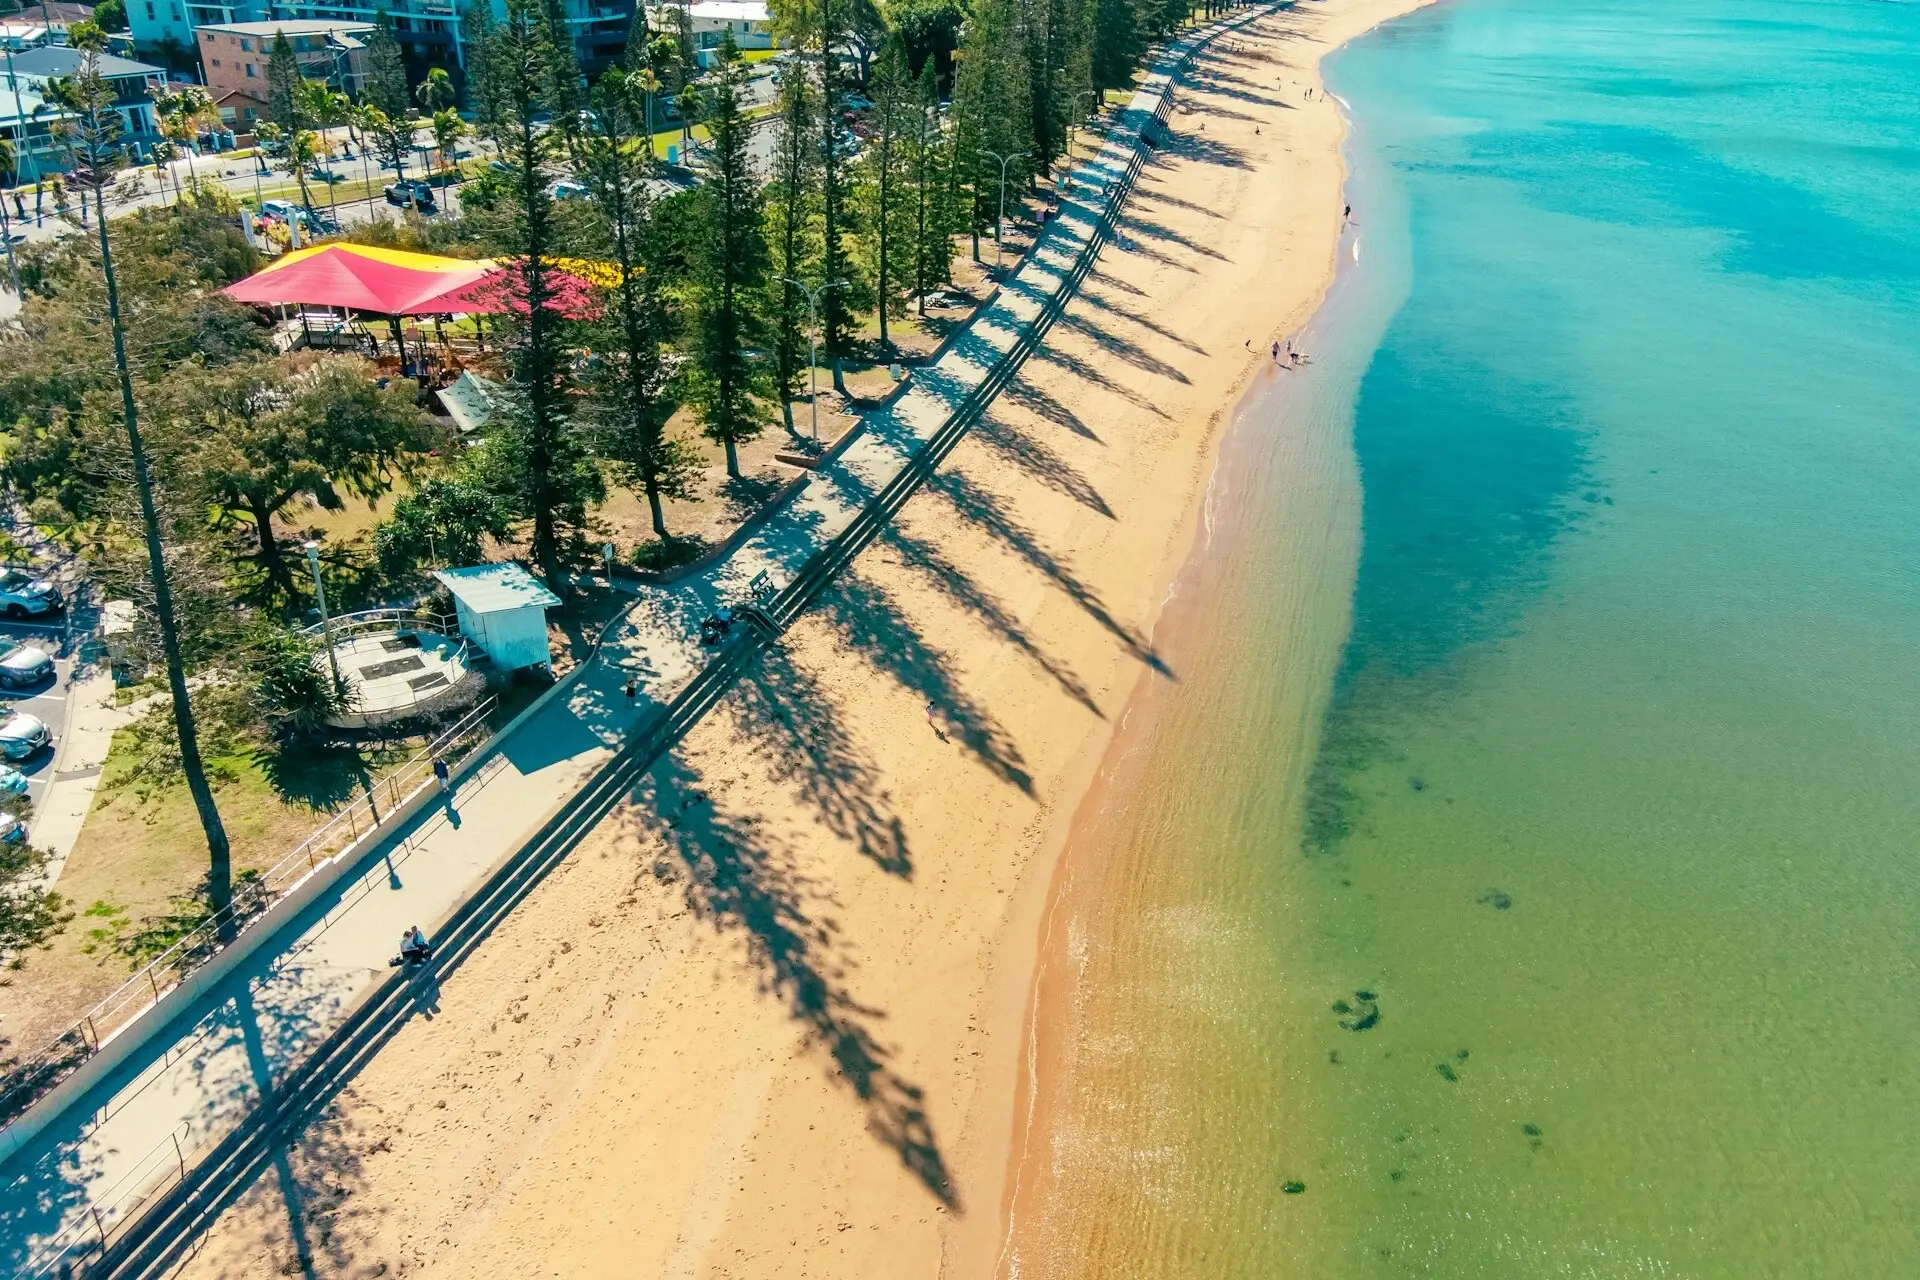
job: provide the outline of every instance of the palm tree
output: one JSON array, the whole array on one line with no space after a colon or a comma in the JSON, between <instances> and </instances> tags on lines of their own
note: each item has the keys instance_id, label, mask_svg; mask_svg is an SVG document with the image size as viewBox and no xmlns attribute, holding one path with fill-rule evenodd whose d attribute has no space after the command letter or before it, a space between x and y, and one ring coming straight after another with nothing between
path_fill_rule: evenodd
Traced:
<instances>
[{"instance_id":1,"label":"palm tree","mask_svg":"<svg viewBox=\"0 0 1920 1280\"><path fill-rule=\"evenodd\" d=\"M157 104L161 119L161 134L177 144L188 160L190 183L197 184L197 173L193 162L194 148L201 127L210 115L217 114L212 100L205 90L197 86L184 86L177 93L161 89Z\"/></svg>"},{"instance_id":2,"label":"palm tree","mask_svg":"<svg viewBox=\"0 0 1920 1280\"><path fill-rule=\"evenodd\" d=\"M432 117L431 122L436 149L439 153L443 171L451 167L453 149L458 140L471 131L453 108L446 108L435 112Z\"/></svg>"},{"instance_id":3,"label":"palm tree","mask_svg":"<svg viewBox=\"0 0 1920 1280\"><path fill-rule=\"evenodd\" d=\"M375 105L368 103L358 106L353 113L353 123L361 133L362 139L360 151L363 167L363 180L370 193L372 188L370 169L369 141L379 136L389 123L385 112Z\"/></svg>"},{"instance_id":4,"label":"palm tree","mask_svg":"<svg viewBox=\"0 0 1920 1280\"><path fill-rule=\"evenodd\" d=\"M329 195L330 214L337 225L337 203L334 190L336 178L332 171L333 144L325 131L346 122L353 103L345 95L332 90L322 81L303 80L296 91L300 112L316 127L318 148L327 165L326 181Z\"/></svg>"},{"instance_id":5,"label":"palm tree","mask_svg":"<svg viewBox=\"0 0 1920 1280\"><path fill-rule=\"evenodd\" d=\"M171 162L176 158L176 149L171 137L164 133L150 148L154 163L162 185L163 197L168 189ZM174 183L174 197L177 204L179 197L179 187Z\"/></svg>"},{"instance_id":6,"label":"palm tree","mask_svg":"<svg viewBox=\"0 0 1920 1280\"><path fill-rule=\"evenodd\" d=\"M457 100L457 92L449 74L445 69L436 67L430 70L428 76L415 90L415 98L430 114L453 106Z\"/></svg>"}]
</instances>

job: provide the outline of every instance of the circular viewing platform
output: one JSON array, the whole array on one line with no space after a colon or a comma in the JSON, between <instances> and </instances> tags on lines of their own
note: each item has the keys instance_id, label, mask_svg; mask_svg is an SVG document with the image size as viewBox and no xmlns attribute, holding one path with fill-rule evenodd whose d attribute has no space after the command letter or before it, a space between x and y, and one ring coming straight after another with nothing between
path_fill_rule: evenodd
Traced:
<instances>
[{"instance_id":1,"label":"circular viewing platform","mask_svg":"<svg viewBox=\"0 0 1920 1280\"><path fill-rule=\"evenodd\" d=\"M309 627L306 633L324 641L324 633L330 633L332 658L351 693L346 711L328 718L329 725L348 729L370 728L418 717L432 717L475 702L486 689L486 676L475 668L485 661L484 656L440 621L398 610L375 610L334 619L329 627ZM313 661L324 664L328 658L324 649Z\"/></svg>"}]
</instances>

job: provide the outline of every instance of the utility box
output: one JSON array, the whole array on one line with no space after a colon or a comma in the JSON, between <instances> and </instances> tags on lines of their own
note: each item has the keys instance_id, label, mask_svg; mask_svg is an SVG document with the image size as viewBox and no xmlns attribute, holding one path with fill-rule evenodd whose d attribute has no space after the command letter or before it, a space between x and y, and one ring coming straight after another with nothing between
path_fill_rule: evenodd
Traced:
<instances>
[{"instance_id":1,"label":"utility box","mask_svg":"<svg viewBox=\"0 0 1920 1280\"><path fill-rule=\"evenodd\" d=\"M460 630L502 673L551 663L545 611L562 603L523 567L515 562L436 571L432 576L448 590L455 603Z\"/></svg>"},{"instance_id":2,"label":"utility box","mask_svg":"<svg viewBox=\"0 0 1920 1280\"><path fill-rule=\"evenodd\" d=\"M101 634L112 677L117 687L128 684L144 677L146 664L137 644L136 635L137 610L133 602L125 600L112 600L105 603L102 612Z\"/></svg>"}]
</instances>

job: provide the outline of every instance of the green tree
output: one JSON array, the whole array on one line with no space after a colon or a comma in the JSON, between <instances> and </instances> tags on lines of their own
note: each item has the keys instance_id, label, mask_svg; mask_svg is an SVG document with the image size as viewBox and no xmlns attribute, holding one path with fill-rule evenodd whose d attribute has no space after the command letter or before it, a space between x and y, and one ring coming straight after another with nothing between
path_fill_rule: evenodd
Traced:
<instances>
[{"instance_id":1,"label":"green tree","mask_svg":"<svg viewBox=\"0 0 1920 1280\"><path fill-rule=\"evenodd\" d=\"M541 0L511 0L486 57L502 89L504 158L513 171L502 187L503 236L515 255L509 286L512 322L507 358L513 376L486 453L488 483L531 528L531 552L552 590L565 601L572 591L562 568L565 537L585 524L587 504L604 496L604 480L571 415L568 369L552 257L559 247L549 183L554 135L543 123L551 109L557 59L550 14Z\"/></svg>"},{"instance_id":2,"label":"green tree","mask_svg":"<svg viewBox=\"0 0 1920 1280\"><path fill-rule=\"evenodd\" d=\"M729 476L740 477L737 446L763 429L752 398L764 379L748 348L762 327L755 304L764 291L766 253L759 188L748 154L751 125L740 99L746 72L729 32L719 50L720 68L711 92L711 148L703 166L706 237L698 264L692 394L705 434L724 446Z\"/></svg>"},{"instance_id":3,"label":"green tree","mask_svg":"<svg viewBox=\"0 0 1920 1280\"><path fill-rule=\"evenodd\" d=\"M411 149L413 134L413 109L403 58L395 37L393 21L389 13L382 7L374 13L374 30L366 37L367 61L366 100L383 114L380 123L370 130L380 152L399 177L404 178L407 153Z\"/></svg>"},{"instance_id":4,"label":"green tree","mask_svg":"<svg viewBox=\"0 0 1920 1280\"><path fill-rule=\"evenodd\" d=\"M120 117L114 109L114 91L99 70L100 45L83 36L81 65L72 79L71 101L78 108L74 125L77 147L86 156L90 193L98 212L97 239L115 373L120 397L119 416L125 438L133 488L138 500L156 623L161 640L182 767L209 851L208 900L223 940L233 937L231 856L229 842L206 775L186 680L186 668L172 595L166 542L153 489L150 463L142 435L115 274L111 237L104 199L105 182L121 157L115 141Z\"/></svg>"},{"instance_id":5,"label":"green tree","mask_svg":"<svg viewBox=\"0 0 1920 1280\"><path fill-rule=\"evenodd\" d=\"M910 68L918 76L930 60L934 64L936 80L941 83L951 82L954 56L968 12L960 0L890 0L885 11L892 29L905 46Z\"/></svg>"},{"instance_id":6,"label":"green tree","mask_svg":"<svg viewBox=\"0 0 1920 1280\"><path fill-rule=\"evenodd\" d=\"M128 30L128 24L124 0L102 0L93 11L93 20L103 31L116 33Z\"/></svg>"},{"instance_id":7,"label":"green tree","mask_svg":"<svg viewBox=\"0 0 1920 1280\"><path fill-rule=\"evenodd\" d=\"M447 108L435 112L431 121L433 136L443 172L453 168L453 152L458 141L469 134L470 129L453 108Z\"/></svg>"},{"instance_id":8,"label":"green tree","mask_svg":"<svg viewBox=\"0 0 1920 1280\"><path fill-rule=\"evenodd\" d=\"M467 108L476 134L496 150L500 150L500 128L503 118L501 91L489 60L494 43L495 28L490 4L469 4L462 13L460 27L466 70L463 86Z\"/></svg>"},{"instance_id":9,"label":"green tree","mask_svg":"<svg viewBox=\"0 0 1920 1280\"><path fill-rule=\"evenodd\" d=\"M952 219L946 170L948 154L942 140L936 63L930 56L923 65L916 92L911 124L910 155L914 200L912 266L912 286L920 315L924 317L927 294L950 279Z\"/></svg>"},{"instance_id":10,"label":"green tree","mask_svg":"<svg viewBox=\"0 0 1920 1280\"><path fill-rule=\"evenodd\" d=\"M505 540L513 531L513 513L482 481L464 473L429 479L395 501L392 515L376 527L373 540L380 570L391 579L402 579L425 565L461 565L477 563L484 559L484 539Z\"/></svg>"},{"instance_id":11,"label":"green tree","mask_svg":"<svg viewBox=\"0 0 1920 1280\"><path fill-rule=\"evenodd\" d=\"M250 639L246 657L257 705L272 731L282 739L299 740L325 729L328 719L353 709L357 694L345 679L335 680L320 641L306 635L270 625L259 628Z\"/></svg>"},{"instance_id":12,"label":"green tree","mask_svg":"<svg viewBox=\"0 0 1920 1280\"><path fill-rule=\"evenodd\" d=\"M1016 0L979 0L963 40L952 107L964 183L968 192L967 223L978 259L980 229L996 225L1002 168L995 156L1010 157L1031 148L1030 66L1025 51ZM1015 160L1007 166L1006 185L1013 186L1026 178L1025 163Z\"/></svg>"},{"instance_id":13,"label":"green tree","mask_svg":"<svg viewBox=\"0 0 1920 1280\"><path fill-rule=\"evenodd\" d=\"M379 387L371 367L356 358L313 359L303 355L210 368L188 365L172 374L155 397L155 418L180 453L191 458L191 471L218 525L241 521L253 527L262 598L284 600L294 596L295 572L273 523L296 500L309 500L328 510L340 510L344 493L370 500L388 491L395 476L411 468L414 459L442 442L440 432L415 405L413 387L402 379Z\"/></svg>"},{"instance_id":14,"label":"green tree","mask_svg":"<svg viewBox=\"0 0 1920 1280\"><path fill-rule=\"evenodd\" d=\"M457 91L449 72L443 68L435 67L430 69L427 76L414 90L415 101L429 114L454 106L457 101Z\"/></svg>"},{"instance_id":15,"label":"green tree","mask_svg":"<svg viewBox=\"0 0 1920 1280\"><path fill-rule=\"evenodd\" d=\"M609 355L593 379L597 452L615 466L626 483L646 496L655 535L668 539L662 499L689 497L699 460L687 446L666 436L666 424L675 407L660 346L666 322L654 275L644 258L653 239L652 208L647 185L655 166L645 126L645 91L638 81L649 72L644 66L635 71L614 70L604 75L593 96L593 126L582 139L580 174L594 194L593 209L600 217L619 277L604 327L609 336L596 345ZM634 53L644 59L644 47Z\"/></svg>"},{"instance_id":16,"label":"green tree","mask_svg":"<svg viewBox=\"0 0 1920 1280\"><path fill-rule=\"evenodd\" d=\"M792 406L808 345L803 328L808 318L806 302L795 282L805 277L817 255L815 224L818 219L819 119L806 67L791 61L779 73L777 134L774 151L775 170L766 193L766 222L778 293L774 315L776 376L784 423L789 434L795 434Z\"/></svg>"},{"instance_id":17,"label":"green tree","mask_svg":"<svg viewBox=\"0 0 1920 1280\"><path fill-rule=\"evenodd\" d=\"M898 42L890 42L881 53L872 78L872 129L862 166L861 183L864 223L868 230L881 347L890 349L889 317L900 312L901 287L914 279L913 211L917 200L912 148L918 132L912 118L917 108L916 87L907 72L904 51Z\"/></svg>"},{"instance_id":18,"label":"green tree","mask_svg":"<svg viewBox=\"0 0 1920 1280\"><path fill-rule=\"evenodd\" d=\"M296 53L283 31L276 31L270 45L267 73L267 118L290 137L309 124L302 110L302 76Z\"/></svg>"}]
</instances>

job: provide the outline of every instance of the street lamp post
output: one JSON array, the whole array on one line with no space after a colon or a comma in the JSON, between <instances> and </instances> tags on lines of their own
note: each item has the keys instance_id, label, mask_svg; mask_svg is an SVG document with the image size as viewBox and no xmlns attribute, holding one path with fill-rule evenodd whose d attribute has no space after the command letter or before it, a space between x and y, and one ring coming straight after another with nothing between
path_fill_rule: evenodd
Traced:
<instances>
[{"instance_id":1,"label":"street lamp post","mask_svg":"<svg viewBox=\"0 0 1920 1280\"><path fill-rule=\"evenodd\" d=\"M1098 102L1100 98L1100 92L1092 89L1082 89L1077 92L1075 99L1076 106L1083 102L1089 101ZM1084 126L1077 120L1070 124L1069 151L1070 157L1073 149L1073 138L1072 133ZM1091 117L1093 112L1090 108L1087 112L1087 118Z\"/></svg>"},{"instance_id":2,"label":"street lamp post","mask_svg":"<svg viewBox=\"0 0 1920 1280\"><path fill-rule=\"evenodd\" d=\"M335 688L339 688L342 683L336 656L331 644L330 619L319 562L319 544L315 541L306 541L304 548L316 589L318 604L322 619L323 639Z\"/></svg>"},{"instance_id":3,"label":"street lamp post","mask_svg":"<svg viewBox=\"0 0 1920 1280\"><path fill-rule=\"evenodd\" d=\"M997 161L1000 167L999 188L999 208L995 231L996 257L996 277L1001 273L1003 256L1003 237L1005 198L1005 186L1007 170L1012 161L1030 155L1025 151L1012 153L1004 157L995 152L982 149L982 154Z\"/></svg>"},{"instance_id":4,"label":"street lamp post","mask_svg":"<svg viewBox=\"0 0 1920 1280\"><path fill-rule=\"evenodd\" d=\"M810 391L811 433L814 441L818 442L817 382L818 300L827 290L846 287L846 281L825 282L817 286L810 286L801 281L786 277L779 277L782 281L799 288L807 299L809 310Z\"/></svg>"}]
</instances>

